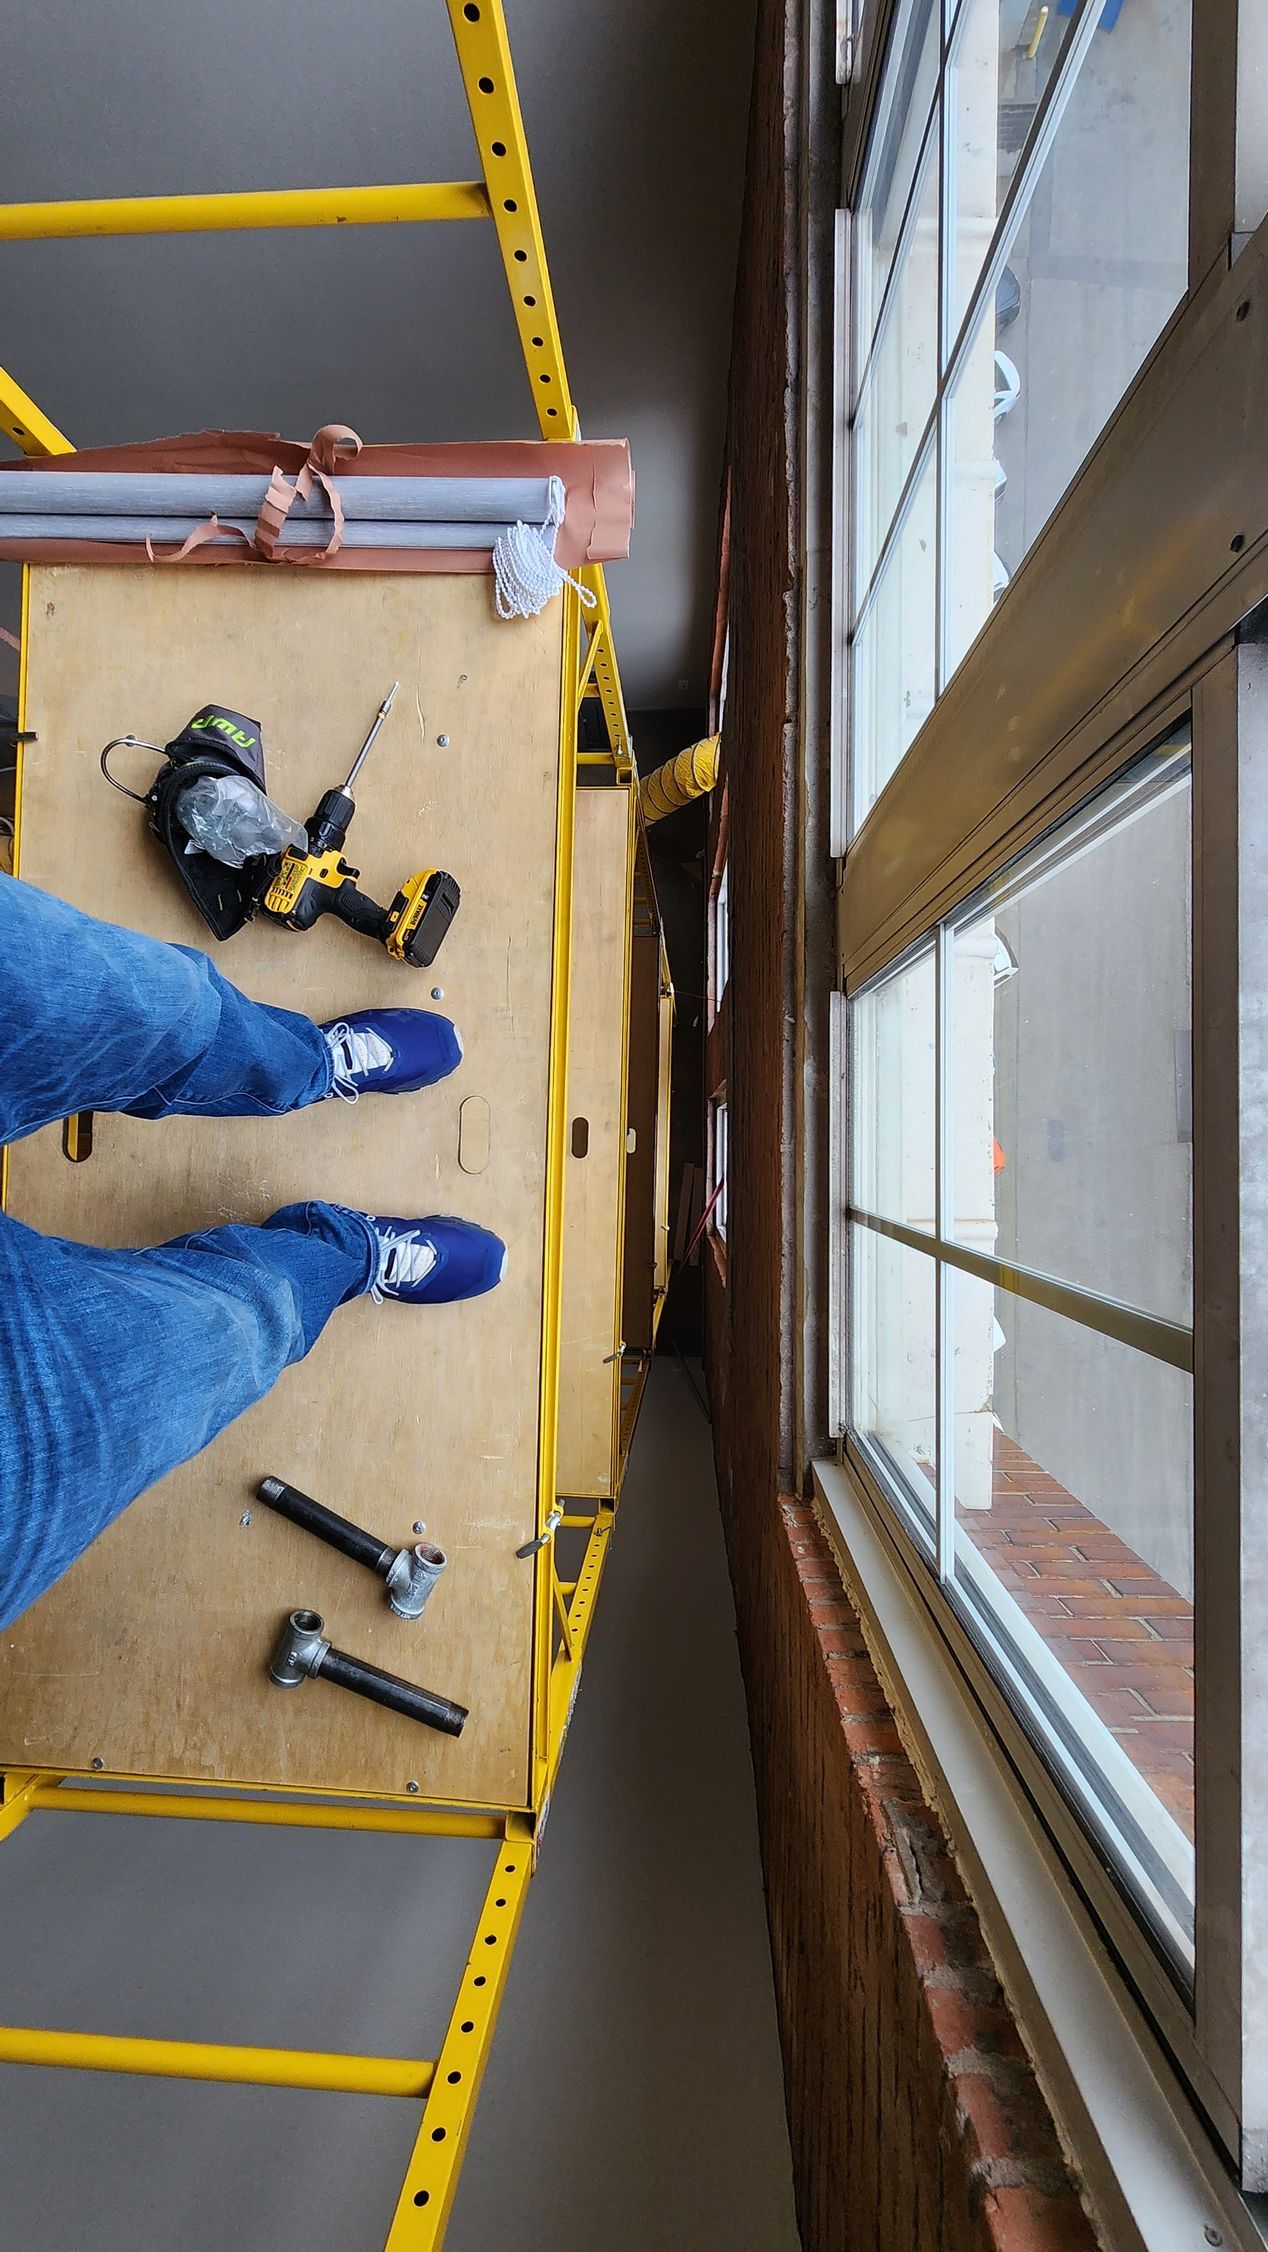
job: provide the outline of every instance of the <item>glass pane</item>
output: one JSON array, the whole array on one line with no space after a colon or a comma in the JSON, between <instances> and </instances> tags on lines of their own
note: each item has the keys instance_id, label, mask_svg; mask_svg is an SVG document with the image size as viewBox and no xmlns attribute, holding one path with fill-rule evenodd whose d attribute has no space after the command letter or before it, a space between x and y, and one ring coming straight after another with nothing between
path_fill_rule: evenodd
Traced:
<instances>
[{"instance_id":1,"label":"glass pane","mask_svg":"<svg viewBox=\"0 0 1268 2252\"><path fill-rule=\"evenodd\" d=\"M936 484L931 447L854 640L854 785L857 819L861 819L899 763L932 708L935 691L935 550Z\"/></svg>"},{"instance_id":2,"label":"glass pane","mask_svg":"<svg viewBox=\"0 0 1268 2252\"><path fill-rule=\"evenodd\" d=\"M993 238L997 220L1040 101L1071 28L1073 10L1035 6L1035 0L964 0L947 75L949 177L953 185L952 236L948 283L948 335L954 339ZM1011 303L1011 284L1004 296Z\"/></svg>"},{"instance_id":3,"label":"glass pane","mask_svg":"<svg viewBox=\"0 0 1268 2252\"><path fill-rule=\"evenodd\" d=\"M996 1647L1005 1679L1180 1960L1191 1960L1194 1832L1193 1385L1189 1375L990 1285L957 1273L953 1278L956 1584L966 1608Z\"/></svg>"},{"instance_id":4,"label":"glass pane","mask_svg":"<svg viewBox=\"0 0 1268 2252\"><path fill-rule=\"evenodd\" d=\"M991 902L955 931L949 1107L953 1133L954 1235L968 1246L1184 1325L1192 1320L1193 1260L1191 768L1172 743L1134 768L1126 782L1093 802L992 887Z\"/></svg>"},{"instance_id":5,"label":"glass pane","mask_svg":"<svg viewBox=\"0 0 1268 2252\"><path fill-rule=\"evenodd\" d=\"M1189 7L1181 0L1142 0L1119 11L1108 1L1058 125L1049 156L1038 174L999 286L984 306L952 385L948 427L947 672L953 671L1075 475L1186 289L1188 236Z\"/></svg>"},{"instance_id":6,"label":"glass pane","mask_svg":"<svg viewBox=\"0 0 1268 2252\"><path fill-rule=\"evenodd\" d=\"M856 602L864 596L913 460L923 439L935 397L937 369L938 249L938 133L932 132L892 288L856 418L854 433L855 552Z\"/></svg>"},{"instance_id":7,"label":"glass pane","mask_svg":"<svg viewBox=\"0 0 1268 2252\"><path fill-rule=\"evenodd\" d=\"M727 988L730 970L729 889L729 859L723 863L715 904L715 1009L719 1006Z\"/></svg>"},{"instance_id":8,"label":"glass pane","mask_svg":"<svg viewBox=\"0 0 1268 2252\"><path fill-rule=\"evenodd\" d=\"M853 1203L857 1208L931 1232L935 1223L935 966L932 951L927 953L852 1002L850 1009L850 1060Z\"/></svg>"},{"instance_id":9,"label":"glass pane","mask_svg":"<svg viewBox=\"0 0 1268 2252\"><path fill-rule=\"evenodd\" d=\"M923 1520L931 1527L935 1516L936 1440L935 1318L937 1272L935 1260L855 1222L850 1229L853 1317L852 1334L852 1426Z\"/></svg>"},{"instance_id":10,"label":"glass pane","mask_svg":"<svg viewBox=\"0 0 1268 2252\"><path fill-rule=\"evenodd\" d=\"M939 65L939 33L935 0L906 0L899 11L886 60L880 104L871 139L858 212L856 243L856 368L860 375L874 334L918 165L936 90Z\"/></svg>"}]
</instances>

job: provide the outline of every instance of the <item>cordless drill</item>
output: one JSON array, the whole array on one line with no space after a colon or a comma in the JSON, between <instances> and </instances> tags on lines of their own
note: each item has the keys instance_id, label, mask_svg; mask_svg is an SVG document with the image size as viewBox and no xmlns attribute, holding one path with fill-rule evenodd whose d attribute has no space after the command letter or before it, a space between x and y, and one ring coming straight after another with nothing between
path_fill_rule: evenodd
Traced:
<instances>
[{"instance_id":1,"label":"cordless drill","mask_svg":"<svg viewBox=\"0 0 1268 2252\"><path fill-rule=\"evenodd\" d=\"M381 704L344 784L325 792L306 827L307 848L289 848L263 896L264 910L295 930L309 930L323 914L333 913L350 927L384 944L392 958L421 969L432 964L460 903L460 888L451 874L439 869L421 871L407 879L386 909L356 888L360 871L341 857L355 808L352 788L400 687L397 681Z\"/></svg>"}]
</instances>

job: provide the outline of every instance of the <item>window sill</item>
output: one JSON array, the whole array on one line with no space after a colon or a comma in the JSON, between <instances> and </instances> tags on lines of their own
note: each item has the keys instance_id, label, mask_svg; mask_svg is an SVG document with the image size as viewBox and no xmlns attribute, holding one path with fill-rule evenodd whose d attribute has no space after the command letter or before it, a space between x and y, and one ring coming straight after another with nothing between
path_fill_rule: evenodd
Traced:
<instances>
[{"instance_id":1,"label":"window sill","mask_svg":"<svg viewBox=\"0 0 1268 2252\"><path fill-rule=\"evenodd\" d=\"M1106 2244L1121 2252L1198 2252L1221 2243L1230 2252L1261 2252L1268 2239L1268 2199L1243 2199L1145 2018L1132 2001L1029 1798L934 1622L884 1521L842 1465L814 1464L816 1495L876 1667L972 1892L985 1936L1026 2037L1061 2137L1088 2191Z\"/></svg>"}]
</instances>

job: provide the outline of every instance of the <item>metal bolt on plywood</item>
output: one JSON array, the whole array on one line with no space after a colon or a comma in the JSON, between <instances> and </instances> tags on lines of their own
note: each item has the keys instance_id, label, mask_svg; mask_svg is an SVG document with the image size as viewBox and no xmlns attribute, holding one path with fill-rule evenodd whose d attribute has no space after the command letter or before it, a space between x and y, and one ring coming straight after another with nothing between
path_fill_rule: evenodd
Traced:
<instances>
[{"instance_id":1,"label":"metal bolt on plywood","mask_svg":"<svg viewBox=\"0 0 1268 2252\"><path fill-rule=\"evenodd\" d=\"M534 1575L528 1781L520 1803L468 1805L403 1781L399 1791L307 1788L302 1799L267 1781L208 1790L177 1774L123 1772L84 1750L83 1762L6 1767L0 1774L0 1842L33 1815L69 1811L116 1820L152 1818L496 1841L497 1854L439 2056L403 2059L114 2036L108 2033L0 2026L0 2061L169 2077L392 2095L423 2103L420 2124L385 2252L429 2252L442 2241L527 1889L537 1858L612 1538L631 1429L663 1300L670 987L636 801L637 783L601 565L580 572L594 604L585 614L571 590L563 594L556 900L551 947L542 1308L535 1512L539 1544L522 1569ZM483 172L479 181L12 205L0 210L0 240L482 219L494 225L542 437L573 439L581 434L567 379L501 0L445 0ZM578 783L622 793L627 818L606 828L624 842L620 979L622 1036L617 1088L608 1091L616 1130L615 1190L625 1219L616 1226L609 1349L594 1355L599 1398L610 1421L610 1494L568 1495L560 1518L556 1450L563 1303L569 1250L564 1211L569 1148L568 1047L574 824ZM645 1167L659 1201L644 1254L650 1278L643 1340L627 1351L623 1332L630 1294L630 1187L627 1179L632 955L650 939L655 962L653 1085L641 1091ZM74 449L13 378L0 369L0 429L26 456L46 456ZM30 687L31 569L24 571L20 731L26 729ZM600 706L606 749L578 751L578 724L587 702ZM575 1578L561 1577L554 1530L585 1539ZM584 1158L574 1119L570 1153Z\"/></svg>"}]
</instances>

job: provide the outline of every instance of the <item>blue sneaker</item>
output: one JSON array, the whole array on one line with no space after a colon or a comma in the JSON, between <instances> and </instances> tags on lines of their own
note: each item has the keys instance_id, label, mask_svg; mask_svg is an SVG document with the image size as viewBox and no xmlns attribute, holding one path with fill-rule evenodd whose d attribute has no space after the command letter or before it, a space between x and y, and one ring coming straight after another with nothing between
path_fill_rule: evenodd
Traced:
<instances>
[{"instance_id":1,"label":"blue sneaker","mask_svg":"<svg viewBox=\"0 0 1268 2252\"><path fill-rule=\"evenodd\" d=\"M472 1298L492 1290L504 1277L507 1255L506 1245L491 1232L460 1218L437 1216L412 1220L363 1214L380 1245L379 1266L369 1294L376 1300L393 1299L412 1304L444 1303Z\"/></svg>"},{"instance_id":2,"label":"blue sneaker","mask_svg":"<svg viewBox=\"0 0 1268 2252\"><path fill-rule=\"evenodd\" d=\"M435 1084L455 1070L463 1054L461 1038L451 1021L437 1013L407 1008L366 1010L321 1027L332 1058L335 1074L329 1094L354 1103L362 1092L405 1093Z\"/></svg>"}]
</instances>

